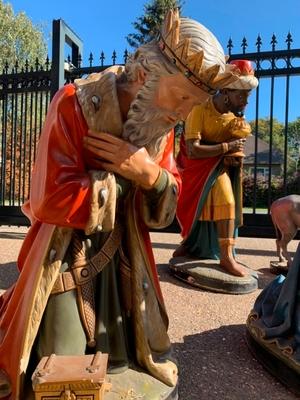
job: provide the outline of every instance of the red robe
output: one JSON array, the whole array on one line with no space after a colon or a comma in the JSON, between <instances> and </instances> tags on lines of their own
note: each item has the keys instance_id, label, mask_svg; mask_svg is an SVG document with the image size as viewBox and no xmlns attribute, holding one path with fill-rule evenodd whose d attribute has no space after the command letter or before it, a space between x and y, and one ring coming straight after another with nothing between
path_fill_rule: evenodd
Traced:
<instances>
[{"instance_id":1,"label":"red robe","mask_svg":"<svg viewBox=\"0 0 300 400\"><path fill-rule=\"evenodd\" d=\"M194 221L199 219L198 205L208 179L211 174L222 159L222 157L218 156L200 159L191 159L187 157L185 141L183 134L180 141L180 151L177 158L178 167L182 180L182 190L178 200L177 211L177 218L181 228L181 232L183 239L187 238L193 225Z\"/></svg>"}]
</instances>

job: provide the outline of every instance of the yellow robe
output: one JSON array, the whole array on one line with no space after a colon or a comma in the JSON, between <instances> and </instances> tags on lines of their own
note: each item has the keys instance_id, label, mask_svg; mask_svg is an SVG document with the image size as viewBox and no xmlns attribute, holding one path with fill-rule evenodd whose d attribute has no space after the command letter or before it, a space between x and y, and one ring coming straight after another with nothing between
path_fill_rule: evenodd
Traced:
<instances>
[{"instance_id":1,"label":"yellow robe","mask_svg":"<svg viewBox=\"0 0 300 400\"><path fill-rule=\"evenodd\" d=\"M236 123L240 118L235 116L232 112L222 114L217 111L213 104L212 97L204 103L193 108L186 121L185 128L185 140L193 139L197 139L206 144L213 144L225 142L236 138L236 133L234 130ZM235 219L235 202L230 178L225 167L223 173L220 174L208 195L206 202L201 213L200 220L209 221L214 221L226 219ZM245 129L246 133L250 134L250 126L245 122Z\"/></svg>"}]
</instances>

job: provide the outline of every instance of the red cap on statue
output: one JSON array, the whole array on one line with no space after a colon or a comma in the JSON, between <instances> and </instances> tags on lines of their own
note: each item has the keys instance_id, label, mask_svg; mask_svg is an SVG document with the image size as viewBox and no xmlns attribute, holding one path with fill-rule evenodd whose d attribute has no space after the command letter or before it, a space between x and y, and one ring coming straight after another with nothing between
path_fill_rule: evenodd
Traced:
<instances>
[{"instance_id":1,"label":"red cap on statue","mask_svg":"<svg viewBox=\"0 0 300 400\"><path fill-rule=\"evenodd\" d=\"M247 60L233 60L229 63L232 65L234 65L240 70L240 74L243 75L254 75L254 69L252 65L251 61Z\"/></svg>"},{"instance_id":2,"label":"red cap on statue","mask_svg":"<svg viewBox=\"0 0 300 400\"><path fill-rule=\"evenodd\" d=\"M241 60L233 60L228 64L233 65L236 67L236 68L234 72L239 78L234 82L229 83L225 87L230 89L243 90L250 90L255 89L258 85L258 81L256 77L254 75L254 69L252 64L250 60L245 60L239 59Z\"/></svg>"}]
</instances>

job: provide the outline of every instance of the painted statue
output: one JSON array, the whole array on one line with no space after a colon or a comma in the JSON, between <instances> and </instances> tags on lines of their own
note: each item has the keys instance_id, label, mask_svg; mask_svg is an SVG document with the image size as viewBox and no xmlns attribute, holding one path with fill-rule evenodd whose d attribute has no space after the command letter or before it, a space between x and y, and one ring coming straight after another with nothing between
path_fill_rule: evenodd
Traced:
<instances>
[{"instance_id":1,"label":"painted statue","mask_svg":"<svg viewBox=\"0 0 300 400\"><path fill-rule=\"evenodd\" d=\"M296 393L300 395L300 306L299 298L300 266L300 246L299 244L294 258L287 252L287 245L295 236L300 224L300 195L291 195L279 199L272 203L271 210L272 219L278 233L278 237L276 241L279 264L287 261L286 277L282 274L276 277L260 294L256 300L254 306L247 319L247 342L251 350L260 362L278 379ZM277 264L277 275L282 266Z\"/></svg>"},{"instance_id":2,"label":"painted statue","mask_svg":"<svg viewBox=\"0 0 300 400\"><path fill-rule=\"evenodd\" d=\"M198 259L207 259L218 260L222 272L239 277L246 277L250 273L235 259L234 250L236 230L242 223L242 188L241 173L244 145L247 136L251 134L251 129L244 117L244 112L250 93L258 84L251 63L245 60L235 60L230 63L239 69L239 79L232 83L226 84L224 88L202 104L194 107L185 124L185 130L180 142L180 149L177 159L178 168L182 178L183 185L177 208L177 217L181 227L183 240L173 255L175 258L185 256Z\"/></svg>"},{"instance_id":3,"label":"painted statue","mask_svg":"<svg viewBox=\"0 0 300 400\"><path fill-rule=\"evenodd\" d=\"M18 256L19 280L0 297L0 398L14 400L25 399L24 389L32 371L41 357L50 354L76 355L101 351L109 354L109 374L117 376L129 370L135 371L134 380L141 387L132 386L135 395L145 398L167 398L169 392L176 399L177 367L171 355L171 344L167 333L168 319L161 291L148 233L149 228L161 228L170 224L175 216L177 198L180 190L180 180L173 157L173 127L181 120L185 120L193 106L205 100L219 88L237 79L232 68L227 67L223 49L212 33L199 23L188 18L179 18L177 10L167 14L159 40L140 47L131 57L125 67L117 66L67 85L60 89L51 103L40 140L31 182L30 199L22 208L32 224ZM142 372L150 379L143 387ZM151 396L151 389L159 386L159 393Z\"/></svg>"}]
</instances>

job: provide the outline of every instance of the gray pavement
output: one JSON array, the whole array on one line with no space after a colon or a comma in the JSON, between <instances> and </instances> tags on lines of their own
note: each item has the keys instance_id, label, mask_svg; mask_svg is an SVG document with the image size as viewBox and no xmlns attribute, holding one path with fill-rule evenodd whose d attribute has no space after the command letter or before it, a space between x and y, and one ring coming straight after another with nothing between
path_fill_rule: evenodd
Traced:
<instances>
[{"instance_id":1,"label":"gray pavement","mask_svg":"<svg viewBox=\"0 0 300 400\"><path fill-rule=\"evenodd\" d=\"M251 355L245 343L245 322L255 300L263 287L275 277L269 272L269 262L275 259L275 239L239 238L237 244L237 256L240 261L257 270L259 277L259 290L253 293L245 295L227 295L203 291L187 285L173 278L168 271L168 262L174 250L180 241L180 235L156 232L151 234L153 246L162 288L170 320L169 332L179 364L180 375L179 400L290 400L298 398L265 371L257 361ZM0 226L0 291L6 289L14 282L18 275L15 263L22 241L28 229L23 228ZM293 241L289 246L291 252L296 251L297 241Z\"/></svg>"}]
</instances>

